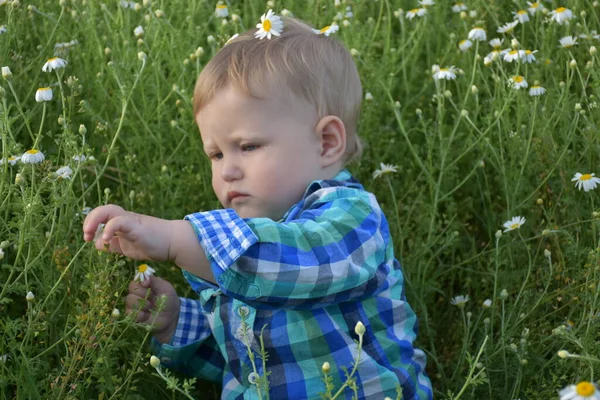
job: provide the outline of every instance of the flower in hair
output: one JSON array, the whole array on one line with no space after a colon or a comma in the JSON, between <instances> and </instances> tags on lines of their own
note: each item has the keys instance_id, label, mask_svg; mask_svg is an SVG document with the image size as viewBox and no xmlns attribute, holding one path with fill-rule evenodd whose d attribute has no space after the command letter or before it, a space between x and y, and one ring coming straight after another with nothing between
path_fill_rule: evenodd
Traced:
<instances>
[{"instance_id":1,"label":"flower in hair","mask_svg":"<svg viewBox=\"0 0 600 400\"><path fill-rule=\"evenodd\" d=\"M331 24L333 25L329 25L319 30L313 28L313 32L319 35L324 34L322 35L328 36L331 34L335 33L339 30L339 26L335 23Z\"/></svg>"},{"instance_id":2,"label":"flower in hair","mask_svg":"<svg viewBox=\"0 0 600 400\"><path fill-rule=\"evenodd\" d=\"M283 29L283 23L280 17L274 14L272 10L269 10L266 14L261 15L261 22L255 26L259 29L255 34L255 38L262 40L264 38L271 39L272 35L275 36L280 36Z\"/></svg>"}]
</instances>

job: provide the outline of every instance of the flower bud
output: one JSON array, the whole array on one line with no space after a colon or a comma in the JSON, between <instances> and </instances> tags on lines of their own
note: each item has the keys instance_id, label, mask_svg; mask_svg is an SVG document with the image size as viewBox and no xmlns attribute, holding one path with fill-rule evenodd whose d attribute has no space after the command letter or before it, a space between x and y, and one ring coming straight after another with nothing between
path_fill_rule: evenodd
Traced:
<instances>
[{"instance_id":1,"label":"flower bud","mask_svg":"<svg viewBox=\"0 0 600 400\"><path fill-rule=\"evenodd\" d=\"M419 108L418 107L415 111L416 115L419 117L423 116L422 115L422 110Z\"/></svg>"},{"instance_id":2,"label":"flower bud","mask_svg":"<svg viewBox=\"0 0 600 400\"><path fill-rule=\"evenodd\" d=\"M35 298L34 294L30 291L29 291L26 296L26 301L28 302L32 302L36 299Z\"/></svg>"},{"instance_id":3,"label":"flower bud","mask_svg":"<svg viewBox=\"0 0 600 400\"><path fill-rule=\"evenodd\" d=\"M580 111L582 110L582 106L581 103L576 103L575 106L575 111Z\"/></svg>"},{"instance_id":4,"label":"flower bud","mask_svg":"<svg viewBox=\"0 0 600 400\"><path fill-rule=\"evenodd\" d=\"M104 50L104 54L106 55L110 55L112 51L109 47L106 47Z\"/></svg>"},{"instance_id":5,"label":"flower bud","mask_svg":"<svg viewBox=\"0 0 600 400\"><path fill-rule=\"evenodd\" d=\"M79 128L79 132L81 135L85 135L87 133L87 129L84 124L80 124Z\"/></svg>"},{"instance_id":6,"label":"flower bud","mask_svg":"<svg viewBox=\"0 0 600 400\"><path fill-rule=\"evenodd\" d=\"M482 303L483 308L491 308L492 304L492 300L490 299L486 299L483 303L483 305Z\"/></svg>"},{"instance_id":7,"label":"flower bud","mask_svg":"<svg viewBox=\"0 0 600 400\"><path fill-rule=\"evenodd\" d=\"M557 355L561 358L565 359L569 357L571 355L568 351L564 350L559 350L557 353Z\"/></svg>"},{"instance_id":8,"label":"flower bud","mask_svg":"<svg viewBox=\"0 0 600 400\"><path fill-rule=\"evenodd\" d=\"M543 200L542 198L538 198L536 201L536 204L539 205L543 205Z\"/></svg>"},{"instance_id":9,"label":"flower bud","mask_svg":"<svg viewBox=\"0 0 600 400\"><path fill-rule=\"evenodd\" d=\"M501 230L497 230L495 234L495 238L499 240L503 235L503 232Z\"/></svg>"},{"instance_id":10,"label":"flower bud","mask_svg":"<svg viewBox=\"0 0 600 400\"><path fill-rule=\"evenodd\" d=\"M471 91L473 95L477 95L478 91L478 88L474 85L472 85L471 90Z\"/></svg>"},{"instance_id":11,"label":"flower bud","mask_svg":"<svg viewBox=\"0 0 600 400\"><path fill-rule=\"evenodd\" d=\"M465 20L466 18L467 20L468 15L465 11L461 11L459 15L461 19Z\"/></svg>"},{"instance_id":12,"label":"flower bud","mask_svg":"<svg viewBox=\"0 0 600 400\"><path fill-rule=\"evenodd\" d=\"M506 289L503 289L500 294L500 298L504 300L505 299L508 297L508 293Z\"/></svg>"},{"instance_id":13,"label":"flower bud","mask_svg":"<svg viewBox=\"0 0 600 400\"><path fill-rule=\"evenodd\" d=\"M23 174L17 173L15 177L15 184L22 186L25 182L25 178L21 175Z\"/></svg>"},{"instance_id":14,"label":"flower bud","mask_svg":"<svg viewBox=\"0 0 600 400\"><path fill-rule=\"evenodd\" d=\"M351 55L355 57L360 55L360 52L354 48L351 48L350 51Z\"/></svg>"},{"instance_id":15,"label":"flower bud","mask_svg":"<svg viewBox=\"0 0 600 400\"><path fill-rule=\"evenodd\" d=\"M515 38L514 37L511 41L511 46L513 49L517 49L518 48L520 44L518 40Z\"/></svg>"},{"instance_id":16,"label":"flower bud","mask_svg":"<svg viewBox=\"0 0 600 400\"><path fill-rule=\"evenodd\" d=\"M157 357L153 355L150 359L150 365L156 369L160 367L160 359Z\"/></svg>"},{"instance_id":17,"label":"flower bud","mask_svg":"<svg viewBox=\"0 0 600 400\"><path fill-rule=\"evenodd\" d=\"M577 64L576 60L574 59L572 59L569 64L569 67L573 69L576 68Z\"/></svg>"},{"instance_id":18,"label":"flower bud","mask_svg":"<svg viewBox=\"0 0 600 400\"><path fill-rule=\"evenodd\" d=\"M7 80L11 79L12 77L12 73L9 67L7 66L3 66L1 69L2 73L2 77Z\"/></svg>"},{"instance_id":19,"label":"flower bud","mask_svg":"<svg viewBox=\"0 0 600 400\"><path fill-rule=\"evenodd\" d=\"M10 244L9 241L5 241L7 240L0 242L0 249L6 249L9 245Z\"/></svg>"},{"instance_id":20,"label":"flower bud","mask_svg":"<svg viewBox=\"0 0 600 400\"><path fill-rule=\"evenodd\" d=\"M328 373L330 370L330 364L328 362L324 362L322 366L322 370L324 373Z\"/></svg>"},{"instance_id":21,"label":"flower bud","mask_svg":"<svg viewBox=\"0 0 600 400\"><path fill-rule=\"evenodd\" d=\"M360 336L362 336L365 332L365 328L364 324L360 321L358 321L355 327L355 333Z\"/></svg>"},{"instance_id":22,"label":"flower bud","mask_svg":"<svg viewBox=\"0 0 600 400\"><path fill-rule=\"evenodd\" d=\"M469 113L468 112L466 109L462 109L464 110L461 110L461 116L463 117L467 117Z\"/></svg>"},{"instance_id":23,"label":"flower bud","mask_svg":"<svg viewBox=\"0 0 600 400\"><path fill-rule=\"evenodd\" d=\"M114 319L118 319L120 316L120 311L116 308L114 308L111 314L111 317Z\"/></svg>"},{"instance_id":24,"label":"flower bud","mask_svg":"<svg viewBox=\"0 0 600 400\"><path fill-rule=\"evenodd\" d=\"M593 56L597 54L597 50L595 46L591 46L589 50L589 54L592 56Z\"/></svg>"},{"instance_id":25,"label":"flower bud","mask_svg":"<svg viewBox=\"0 0 600 400\"><path fill-rule=\"evenodd\" d=\"M544 251L544 256L549 259L551 258L551 254L550 250L546 249Z\"/></svg>"},{"instance_id":26,"label":"flower bud","mask_svg":"<svg viewBox=\"0 0 600 400\"><path fill-rule=\"evenodd\" d=\"M158 9L154 12L154 13L157 18L163 18L165 14L164 13L162 10Z\"/></svg>"},{"instance_id":27,"label":"flower bud","mask_svg":"<svg viewBox=\"0 0 600 400\"><path fill-rule=\"evenodd\" d=\"M145 53L142 51L141 50L138 54L138 59L141 61L145 61L147 57L146 53Z\"/></svg>"},{"instance_id":28,"label":"flower bud","mask_svg":"<svg viewBox=\"0 0 600 400\"><path fill-rule=\"evenodd\" d=\"M0 259L1 261L4 257L4 250L3 252L2 248L0 248Z\"/></svg>"}]
</instances>

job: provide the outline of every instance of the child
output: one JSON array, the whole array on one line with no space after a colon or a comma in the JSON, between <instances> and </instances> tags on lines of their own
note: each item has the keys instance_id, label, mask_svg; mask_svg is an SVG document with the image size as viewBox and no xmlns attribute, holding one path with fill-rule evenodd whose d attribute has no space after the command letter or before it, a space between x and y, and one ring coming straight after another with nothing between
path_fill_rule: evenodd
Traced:
<instances>
[{"instance_id":1,"label":"child","mask_svg":"<svg viewBox=\"0 0 600 400\"><path fill-rule=\"evenodd\" d=\"M139 322L154 323L153 350L163 363L204 379L222 382L222 399L253 399L266 395L258 382L266 375L271 399L315 399L326 390L321 378L328 365L337 390L347 378L342 368L351 368L357 353L355 326L360 320L366 328L356 376L358 399L396 398L396 388L401 387L404 399L432 399L431 385L425 373L425 354L412 346L417 332L417 318L405 299L402 270L395 257L387 221L376 200L343 167L361 153L356 127L363 92L353 59L340 43L291 18L280 19L269 11L258 27L230 41L204 68L197 81L194 96L194 114L200 130L205 152L211 161L213 189L224 209L188 214L184 220L169 221L126 211L112 204L94 209L84 221L84 240L91 241L100 222L105 224L103 235L96 240L96 247L141 260L170 261L182 268L185 277L199 296L199 300L179 299L171 284L155 276L141 283L132 282L127 300L128 312L149 292L149 301L136 318ZM155 321L150 313L162 295L166 295L166 306ZM268 355L265 366L260 358L261 337ZM343 397L350 398L353 392L347 387Z\"/></svg>"}]
</instances>

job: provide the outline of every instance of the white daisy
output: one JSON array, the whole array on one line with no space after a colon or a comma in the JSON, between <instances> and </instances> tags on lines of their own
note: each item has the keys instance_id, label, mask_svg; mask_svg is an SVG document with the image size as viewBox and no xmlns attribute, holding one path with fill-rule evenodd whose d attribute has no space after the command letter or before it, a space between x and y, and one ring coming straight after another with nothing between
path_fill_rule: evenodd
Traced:
<instances>
[{"instance_id":1,"label":"white daisy","mask_svg":"<svg viewBox=\"0 0 600 400\"><path fill-rule=\"evenodd\" d=\"M435 2L432 0L421 0L418 2L420 6L424 7L431 6L435 5Z\"/></svg>"},{"instance_id":2,"label":"white daisy","mask_svg":"<svg viewBox=\"0 0 600 400\"><path fill-rule=\"evenodd\" d=\"M134 28L134 34L137 38L141 38L144 34L144 28L140 25L138 25L138 26Z\"/></svg>"},{"instance_id":3,"label":"white daisy","mask_svg":"<svg viewBox=\"0 0 600 400\"><path fill-rule=\"evenodd\" d=\"M476 27L469 31L468 35L468 39L472 40L483 41L487 40L486 30L481 27Z\"/></svg>"},{"instance_id":4,"label":"white daisy","mask_svg":"<svg viewBox=\"0 0 600 400\"><path fill-rule=\"evenodd\" d=\"M351 6L346 6L345 13L346 14L344 14L346 18L352 18L354 15L352 11Z\"/></svg>"},{"instance_id":5,"label":"white daisy","mask_svg":"<svg viewBox=\"0 0 600 400\"><path fill-rule=\"evenodd\" d=\"M27 164L34 164L41 163L45 158L44 154L40 151L36 149L31 149L27 151L21 156L21 162Z\"/></svg>"},{"instance_id":6,"label":"white daisy","mask_svg":"<svg viewBox=\"0 0 600 400\"><path fill-rule=\"evenodd\" d=\"M86 160L86 156L82 154L80 155L76 155L72 157L72 159L78 162L84 162Z\"/></svg>"},{"instance_id":7,"label":"white daisy","mask_svg":"<svg viewBox=\"0 0 600 400\"><path fill-rule=\"evenodd\" d=\"M229 14L227 6L221 3L216 4L215 13L218 17L224 18L228 16Z\"/></svg>"},{"instance_id":8,"label":"white daisy","mask_svg":"<svg viewBox=\"0 0 600 400\"><path fill-rule=\"evenodd\" d=\"M504 232L506 232L518 229L526 222L525 218L521 216L518 216L514 217L510 220L506 221L503 225L504 229Z\"/></svg>"},{"instance_id":9,"label":"white daisy","mask_svg":"<svg viewBox=\"0 0 600 400\"><path fill-rule=\"evenodd\" d=\"M457 69L453 66L452 66L448 68L436 68L436 70L433 74L433 78L436 80L444 79L448 80L452 80L456 79L456 75Z\"/></svg>"},{"instance_id":10,"label":"white daisy","mask_svg":"<svg viewBox=\"0 0 600 400\"><path fill-rule=\"evenodd\" d=\"M375 170L373 174L373 179L376 179L386 174L391 173L396 173L398 168L396 165L380 163L380 169Z\"/></svg>"},{"instance_id":11,"label":"white daisy","mask_svg":"<svg viewBox=\"0 0 600 400\"><path fill-rule=\"evenodd\" d=\"M506 23L506 24L499 28L497 30L498 33L509 33L513 31L515 27L519 24L519 21L514 21L512 22Z\"/></svg>"},{"instance_id":12,"label":"white daisy","mask_svg":"<svg viewBox=\"0 0 600 400\"><path fill-rule=\"evenodd\" d=\"M516 50L511 50L504 54L503 60L507 62L517 61L518 60L525 55L525 51L523 50L518 50L514 49Z\"/></svg>"},{"instance_id":13,"label":"white daisy","mask_svg":"<svg viewBox=\"0 0 600 400\"><path fill-rule=\"evenodd\" d=\"M335 33L339 30L339 26L335 23L332 24L327 26L319 30L313 28L313 32L319 35L324 34L322 35L328 36L333 33Z\"/></svg>"},{"instance_id":14,"label":"white daisy","mask_svg":"<svg viewBox=\"0 0 600 400\"><path fill-rule=\"evenodd\" d=\"M598 34L596 30L592 30L591 29L590 34L582 34L578 35L579 37L580 38L589 40L594 39L600 40L600 34Z\"/></svg>"},{"instance_id":15,"label":"white daisy","mask_svg":"<svg viewBox=\"0 0 600 400\"><path fill-rule=\"evenodd\" d=\"M464 11L468 10L468 7L462 2L456 2L452 7L452 11L456 13L461 13L459 12Z\"/></svg>"},{"instance_id":16,"label":"white daisy","mask_svg":"<svg viewBox=\"0 0 600 400\"><path fill-rule=\"evenodd\" d=\"M465 304L469 301L469 297L468 295L464 296L462 294L451 299L450 303L453 305L455 305L460 308L464 308Z\"/></svg>"},{"instance_id":17,"label":"white daisy","mask_svg":"<svg viewBox=\"0 0 600 400\"><path fill-rule=\"evenodd\" d=\"M121 0L119 4L122 8L135 10L136 3L133 1Z\"/></svg>"},{"instance_id":18,"label":"white daisy","mask_svg":"<svg viewBox=\"0 0 600 400\"><path fill-rule=\"evenodd\" d=\"M585 381L581 381L576 385L570 385L563 389L559 392L560 400L600 400L600 391L597 386L593 383Z\"/></svg>"},{"instance_id":19,"label":"white daisy","mask_svg":"<svg viewBox=\"0 0 600 400\"><path fill-rule=\"evenodd\" d=\"M0 159L0 165L2 165L6 162L10 164L12 166L14 166L21 158L21 156L10 156L5 160L4 158Z\"/></svg>"},{"instance_id":20,"label":"white daisy","mask_svg":"<svg viewBox=\"0 0 600 400\"><path fill-rule=\"evenodd\" d=\"M483 308L491 308L492 304L492 300L490 299L486 299L483 303L483 305L482 303Z\"/></svg>"},{"instance_id":21,"label":"white daisy","mask_svg":"<svg viewBox=\"0 0 600 400\"><path fill-rule=\"evenodd\" d=\"M0 34L6 33L7 31L6 25L0 25Z\"/></svg>"},{"instance_id":22,"label":"white daisy","mask_svg":"<svg viewBox=\"0 0 600 400\"><path fill-rule=\"evenodd\" d=\"M7 66L3 66L1 69L2 76L3 78L8 80L8 79L12 78L12 73L9 67Z\"/></svg>"},{"instance_id":23,"label":"white daisy","mask_svg":"<svg viewBox=\"0 0 600 400\"><path fill-rule=\"evenodd\" d=\"M53 93L51 88L49 87L43 87L45 88L40 88L36 91L35 98L37 102L51 101L53 97Z\"/></svg>"},{"instance_id":24,"label":"white daisy","mask_svg":"<svg viewBox=\"0 0 600 400\"><path fill-rule=\"evenodd\" d=\"M266 14L261 15L261 22L256 25L258 30L255 34L255 38L262 40L265 37L270 40L272 36L280 36L283 29L283 23L280 17L274 14L272 10L270 10Z\"/></svg>"},{"instance_id":25,"label":"white daisy","mask_svg":"<svg viewBox=\"0 0 600 400\"><path fill-rule=\"evenodd\" d=\"M572 47L577 44L577 38L573 36L567 36L563 37L559 40L560 44L563 48L568 48Z\"/></svg>"},{"instance_id":26,"label":"white daisy","mask_svg":"<svg viewBox=\"0 0 600 400\"><path fill-rule=\"evenodd\" d=\"M565 7L559 7L549 13L550 20L555 20L558 24L562 25L565 21L568 24L569 19L572 19L573 15L572 11L568 9Z\"/></svg>"},{"instance_id":27,"label":"white daisy","mask_svg":"<svg viewBox=\"0 0 600 400\"><path fill-rule=\"evenodd\" d=\"M151 277L150 276L154 275L155 270L146 264L142 264L138 266L136 274L133 281L137 281L144 282L145 279L149 279Z\"/></svg>"},{"instance_id":28,"label":"white daisy","mask_svg":"<svg viewBox=\"0 0 600 400\"><path fill-rule=\"evenodd\" d=\"M496 60L505 53L502 51L496 50L492 50L484 59L484 64L487 65Z\"/></svg>"},{"instance_id":29,"label":"white daisy","mask_svg":"<svg viewBox=\"0 0 600 400\"><path fill-rule=\"evenodd\" d=\"M529 90L529 95L532 96L539 96L543 95L546 91L546 89L539 85L533 85Z\"/></svg>"},{"instance_id":30,"label":"white daisy","mask_svg":"<svg viewBox=\"0 0 600 400\"><path fill-rule=\"evenodd\" d=\"M580 190L582 189L586 192L595 189L600 182L600 178L595 177L595 173L580 174L582 173L577 172L572 180L577 183L575 183L576 187Z\"/></svg>"},{"instance_id":31,"label":"white daisy","mask_svg":"<svg viewBox=\"0 0 600 400\"><path fill-rule=\"evenodd\" d=\"M58 57L55 57L48 59L46 63L43 65L42 70L44 72L50 72L56 69L63 68L67 63L68 62L63 59Z\"/></svg>"},{"instance_id":32,"label":"white daisy","mask_svg":"<svg viewBox=\"0 0 600 400\"><path fill-rule=\"evenodd\" d=\"M502 46L504 39L494 38L488 42L494 49L498 49Z\"/></svg>"},{"instance_id":33,"label":"white daisy","mask_svg":"<svg viewBox=\"0 0 600 400\"><path fill-rule=\"evenodd\" d=\"M536 59L534 55L539 50L530 51L532 50L525 50L523 56L522 54L521 61L524 63L531 63L535 61Z\"/></svg>"},{"instance_id":34,"label":"white daisy","mask_svg":"<svg viewBox=\"0 0 600 400\"><path fill-rule=\"evenodd\" d=\"M514 18L514 19L523 24L524 23L530 21L529 16L527 10L520 10L516 12L513 12Z\"/></svg>"},{"instance_id":35,"label":"white daisy","mask_svg":"<svg viewBox=\"0 0 600 400\"><path fill-rule=\"evenodd\" d=\"M528 87L528 84L524 77L519 75L518 75L511 77L508 81L508 85L515 89L526 88Z\"/></svg>"},{"instance_id":36,"label":"white daisy","mask_svg":"<svg viewBox=\"0 0 600 400\"><path fill-rule=\"evenodd\" d=\"M425 8L416 8L414 9L409 10L411 11L406 12L406 18L410 20L411 20L416 16L422 17L423 16L427 14L427 9Z\"/></svg>"},{"instance_id":37,"label":"white daisy","mask_svg":"<svg viewBox=\"0 0 600 400\"><path fill-rule=\"evenodd\" d=\"M370 92L366 92L365 96L365 100L367 101L371 101L375 98L373 96Z\"/></svg>"},{"instance_id":38,"label":"white daisy","mask_svg":"<svg viewBox=\"0 0 600 400\"><path fill-rule=\"evenodd\" d=\"M472 43L470 40L466 39L461 41L460 41L458 45L459 49L463 52L467 51L468 49L472 47Z\"/></svg>"},{"instance_id":39,"label":"white daisy","mask_svg":"<svg viewBox=\"0 0 600 400\"><path fill-rule=\"evenodd\" d=\"M538 2L531 2L527 1L528 6L527 10L533 15L538 11L543 11L544 9L543 5Z\"/></svg>"},{"instance_id":40,"label":"white daisy","mask_svg":"<svg viewBox=\"0 0 600 400\"><path fill-rule=\"evenodd\" d=\"M71 176L73 172L71 168L68 166L63 166L56 171L57 177L58 178L66 179L70 179Z\"/></svg>"}]
</instances>

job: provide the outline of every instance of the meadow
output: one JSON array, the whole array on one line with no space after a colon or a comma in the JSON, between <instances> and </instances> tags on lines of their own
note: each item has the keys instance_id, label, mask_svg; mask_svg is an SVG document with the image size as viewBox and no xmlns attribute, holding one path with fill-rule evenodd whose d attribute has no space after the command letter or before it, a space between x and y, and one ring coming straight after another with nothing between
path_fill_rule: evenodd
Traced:
<instances>
[{"instance_id":1,"label":"meadow","mask_svg":"<svg viewBox=\"0 0 600 400\"><path fill-rule=\"evenodd\" d=\"M294 15L318 29L336 24L340 29L331 36L345 44L357 62L365 95L358 131L366 145L363 157L348 168L377 197L388 217L397 255L405 271L407 297L421 321L417 345L427 353L427 368L437 399L600 399L597 382L600 363L600 190L594 173L600 171L600 133L599 2L590 0L550 1L469 0L463 4L442 0L353 0L207 1L169 0L119 1L71 0L49 1L0 0L0 140L0 399L106 399L219 398L219 387L150 365L150 333L125 314L124 299L139 262L99 251L82 239L82 220L92 207L112 202L130 210L170 219L220 206L211 188L210 169L192 113L191 98L197 73L231 36L255 26L269 9L280 15ZM173 282L181 297L195 297L176 265L151 262L156 274Z\"/></svg>"}]
</instances>

